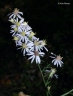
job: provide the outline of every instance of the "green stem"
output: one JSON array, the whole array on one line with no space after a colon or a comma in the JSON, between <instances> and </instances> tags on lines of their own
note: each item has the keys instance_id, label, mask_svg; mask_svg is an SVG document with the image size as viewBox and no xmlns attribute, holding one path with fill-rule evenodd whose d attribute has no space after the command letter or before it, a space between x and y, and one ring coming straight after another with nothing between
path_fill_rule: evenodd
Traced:
<instances>
[{"instance_id":1,"label":"green stem","mask_svg":"<svg viewBox=\"0 0 73 96\"><path fill-rule=\"evenodd\" d=\"M50 77L48 75L48 78L46 82L46 86Z\"/></svg>"},{"instance_id":2,"label":"green stem","mask_svg":"<svg viewBox=\"0 0 73 96\"><path fill-rule=\"evenodd\" d=\"M52 68L48 66L50 66L50 64L46 66L42 71L43 71L47 68Z\"/></svg>"},{"instance_id":3,"label":"green stem","mask_svg":"<svg viewBox=\"0 0 73 96\"><path fill-rule=\"evenodd\" d=\"M46 87L45 82L44 75L43 77L42 71L39 64L38 65L38 66L42 76L45 87Z\"/></svg>"},{"instance_id":4,"label":"green stem","mask_svg":"<svg viewBox=\"0 0 73 96\"><path fill-rule=\"evenodd\" d=\"M73 89L71 90L66 93L60 96L65 96L69 94L73 91Z\"/></svg>"},{"instance_id":5,"label":"green stem","mask_svg":"<svg viewBox=\"0 0 73 96\"><path fill-rule=\"evenodd\" d=\"M47 93L47 96L48 96L48 94L51 96L52 96L49 91L45 92Z\"/></svg>"},{"instance_id":6,"label":"green stem","mask_svg":"<svg viewBox=\"0 0 73 96\"><path fill-rule=\"evenodd\" d=\"M42 76L45 87L46 87L46 84L42 71L39 64L38 65L38 66ZM48 94L51 96L52 96L48 90L47 91L46 93L47 95L48 96Z\"/></svg>"}]
</instances>

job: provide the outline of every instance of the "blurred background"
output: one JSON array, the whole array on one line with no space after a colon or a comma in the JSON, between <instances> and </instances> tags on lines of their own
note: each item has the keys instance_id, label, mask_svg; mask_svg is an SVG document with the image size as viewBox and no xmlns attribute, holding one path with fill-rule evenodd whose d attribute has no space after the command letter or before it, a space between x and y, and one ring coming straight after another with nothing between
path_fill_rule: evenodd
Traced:
<instances>
[{"instance_id":1,"label":"blurred background","mask_svg":"<svg viewBox=\"0 0 73 96\"><path fill-rule=\"evenodd\" d=\"M0 0L0 96L18 96L18 94L21 90L22 91L26 94L28 94L32 96L45 96L45 89L40 72L36 64L35 63L31 64L27 57L23 57L21 50L17 50L15 43L12 39L13 39L10 33L10 28L11 24L12 23L8 22L8 16L6 16L14 10L14 8L18 8L20 11L24 13L24 15L23 16L28 23L32 28L33 31L37 33L36 36L40 38L40 40L45 39L47 40L47 47L49 51L44 54L46 54L44 58L42 59L46 62L42 64L42 67L44 67L48 61L49 64L51 61L51 59L49 57L51 52L55 53L56 54L61 54L62 57L63 55L63 60L64 64L62 68L58 67L57 70L57 74L59 75L58 79L54 78L51 79L51 84L50 82L51 89L50 89L52 96L59 96L72 89L73 87L73 45L73 22L73 11L71 7L71 6L73 3L68 0L64 1L71 4L63 5L57 3L63 1L53 0ZM73 94L69 94L68 96L73 96Z\"/></svg>"}]
</instances>

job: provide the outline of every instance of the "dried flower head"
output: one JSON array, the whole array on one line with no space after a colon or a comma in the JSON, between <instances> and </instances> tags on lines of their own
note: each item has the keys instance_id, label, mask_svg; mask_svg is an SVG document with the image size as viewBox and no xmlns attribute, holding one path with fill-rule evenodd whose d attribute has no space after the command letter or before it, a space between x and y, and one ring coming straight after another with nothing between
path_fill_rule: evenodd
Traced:
<instances>
[{"instance_id":1,"label":"dried flower head","mask_svg":"<svg viewBox=\"0 0 73 96\"><path fill-rule=\"evenodd\" d=\"M55 68L51 68L50 74L49 77L54 77L52 76L56 73L56 69Z\"/></svg>"}]
</instances>

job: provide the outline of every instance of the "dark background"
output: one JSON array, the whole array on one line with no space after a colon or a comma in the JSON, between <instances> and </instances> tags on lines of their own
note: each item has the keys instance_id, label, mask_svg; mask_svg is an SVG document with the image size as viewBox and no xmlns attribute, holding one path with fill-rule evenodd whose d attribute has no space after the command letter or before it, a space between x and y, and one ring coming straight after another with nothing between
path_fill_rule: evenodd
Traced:
<instances>
[{"instance_id":1,"label":"dark background","mask_svg":"<svg viewBox=\"0 0 73 96\"><path fill-rule=\"evenodd\" d=\"M37 33L37 35L35 35L41 39L46 39L47 41L47 43L48 53L46 51L46 54L44 58L45 63L41 66L45 66L43 65L48 62L49 64L51 61L50 57L49 59L50 53L51 52L52 52L56 54L60 54L63 56L63 60L64 64L62 68L57 67L57 73L59 76L59 78L58 79L54 78L52 78L51 83L51 92L52 96L59 96L72 89L73 87L73 27L73 12L72 8L73 2L68 1L46 0L0 0L0 96L17 96L18 92L22 91L26 94L30 94L32 96L45 96L45 90L43 82L41 78L39 70L36 64L30 64L30 61L27 60L27 57L23 57L22 54L21 50L17 50L16 46L14 42L10 33L10 27L11 23L9 22L8 21L8 16L6 16L10 13L16 8L21 9L19 10L25 14L23 16L30 26L32 27L33 31ZM70 6L69 4L65 5L58 4L58 2L63 2L70 3ZM68 96L73 96L69 94Z\"/></svg>"}]
</instances>

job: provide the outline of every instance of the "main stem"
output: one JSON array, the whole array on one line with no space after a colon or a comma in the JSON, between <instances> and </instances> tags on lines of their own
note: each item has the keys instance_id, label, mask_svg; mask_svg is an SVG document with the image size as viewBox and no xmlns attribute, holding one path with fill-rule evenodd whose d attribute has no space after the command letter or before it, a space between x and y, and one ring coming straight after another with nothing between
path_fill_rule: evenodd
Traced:
<instances>
[{"instance_id":1,"label":"main stem","mask_svg":"<svg viewBox=\"0 0 73 96\"><path fill-rule=\"evenodd\" d=\"M38 66L42 76L45 87L46 87L45 80L41 69L39 63Z\"/></svg>"},{"instance_id":2,"label":"main stem","mask_svg":"<svg viewBox=\"0 0 73 96\"><path fill-rule=\"evenodd\" d=\"M46 84L42 71L39 64L37 64L41 73L43 80L45 86L46 88ZM47 95L48 96L48 94L51 96L53 96L49 93L48 89L46 93Z\"/></svg>"}]
</instances>

